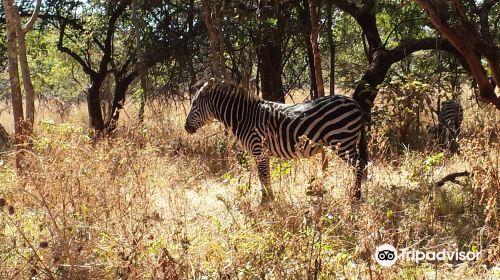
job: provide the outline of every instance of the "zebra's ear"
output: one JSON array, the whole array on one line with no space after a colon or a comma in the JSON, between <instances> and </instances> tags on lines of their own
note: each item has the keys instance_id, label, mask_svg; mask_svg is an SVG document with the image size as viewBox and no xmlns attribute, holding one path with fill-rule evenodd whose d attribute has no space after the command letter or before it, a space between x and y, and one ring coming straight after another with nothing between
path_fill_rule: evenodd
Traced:
<instances>
[{"instance_id":1,"label":"zebra's ear","mask_svg":"<svg viewBox=\"0 0 500 280\"><path fill-rule=\"evenodd\" d=\"M203 96L207 95L208 92L214 87L215 83L215 78L211 78L207 81L206 81L200 89L200 95Z\"/></svg>"},{"instance_id":2,"label":"zebra's ear","mask_svg":"<svg viewBox=\"0 0 500 280\"><path fill-rule=\"evenodd\" d=\"M203 90L202 94L206 94L207 93L212 89L216 82L215 78L210 78L205 84L203 88Z\"/></svg>"},{"instance_id":3,"label":"zebra's ear","mask_svg":"<svg viewBox=\"0 0 500 280\"><path fill-rule=\"evenodd\" d=\"M214 85L216 81L215 78L211 77L213 78L211 78L208 80L206 88L209 89L211 89Z\"/></svg>"}]
</instances>

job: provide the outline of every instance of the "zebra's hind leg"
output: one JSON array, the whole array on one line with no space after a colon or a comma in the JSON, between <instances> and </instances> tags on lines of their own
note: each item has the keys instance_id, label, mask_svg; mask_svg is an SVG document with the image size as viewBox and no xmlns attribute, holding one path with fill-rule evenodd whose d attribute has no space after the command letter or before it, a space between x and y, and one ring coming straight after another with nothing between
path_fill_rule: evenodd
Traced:
<instances>
[{"instance_id":1,"label":"zebra's hind leg","mask_svg":"<svg viewBox=\"0 0 500 280\"><path fill-rule=\"evenodd\" d=\"M342 143L337 151L338 156L347 162L351 166L355 168L355 182L354 187L350 189L350 197L356 200L361 200L361 184L363 179L366 178L366 171L365 169L367 161L362 150L359 154L356 150L355 146L348 142L344 142L346 143Z\"/></svg>"},{"instance_id":2,"label":"zebra's hind leg","mask_svg":"<svg viewBox=\"0 0 500 280\"><path fill-rule=\"evenodd\" d=\"M355 167L356 169L355 174L356 176L355 187L353 191L352 196L355 200L360 200L361 198L361 184L362 180L366 178L366 163L362 159L358 159L356 162Z\"/></svg>"},{"instance_id":3,"label":"zebra's hind leg","mask_svg":"<svg viewBox=\"0 0 500 280\"><path fill-rule=\"evenodd\" d=\"M271 186L270 174L269 165L269 157L266 155L256 155L255 157L256 159L259 178L262 185L262 195L261 204L266 204L274 200L274 195Z\"/></svg>"}]
</instances>

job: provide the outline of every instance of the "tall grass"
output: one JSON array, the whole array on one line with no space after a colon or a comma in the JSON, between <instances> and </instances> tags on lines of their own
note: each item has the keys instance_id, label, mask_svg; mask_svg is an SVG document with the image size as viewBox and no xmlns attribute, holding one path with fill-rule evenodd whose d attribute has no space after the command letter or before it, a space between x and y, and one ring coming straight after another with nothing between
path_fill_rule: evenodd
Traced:
<instances>
[{"instance_id":1,"label":"tall grass","mask_svg":"<svg viewBox=\"0 0 500 280\"><path fill-rule=\"evenodd\" d=\"M323 174L319 158L293 161L274 160L271 165L273 185L278 200L265 208L258 206L260 188L253 159L237 148L234 138L225 135L220 125L212 124L191 137L183 131L184 114L182 110L151 111L143 127L133 121L134 109L128 107L118 131L113 137L94 143L89 137L79 110L72 112L67 120L60 121L48 113L40 117L29 158L29 172L16 176L12 154L7 150L2 155L0 170L0 279L177 279L489 279L500 278L499 219L499 143L491 133L498 130L498 112L493 110L467 111L460 155L442 154L425 134L420 136L429 144L416 150L403 148L401 152L388 156L391 132L383 126L371 130L372 163L369 168L369 179L364 185L362 203L352 204L348 199L348 190L354 179L349 167L329 152L330 166ZM372 257L376 247L383 243L426 250L483 250L480 261L467 263L428 263L400 262L389 268L380 267ZM433 184L448 173L465 170L472 172L473 176L436 188Z\"/></svg>"}]
</instances>

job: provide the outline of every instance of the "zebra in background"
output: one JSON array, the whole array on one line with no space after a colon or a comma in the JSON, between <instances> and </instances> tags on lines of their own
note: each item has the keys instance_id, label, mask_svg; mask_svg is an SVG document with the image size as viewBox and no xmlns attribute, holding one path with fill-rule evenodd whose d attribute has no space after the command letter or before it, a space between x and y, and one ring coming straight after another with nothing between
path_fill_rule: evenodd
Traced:
<instances>
[{"instance_id":1,"label":"zebra in background","mask_svg":"<svg viewBox=\"0 0 500 280\"><path fill-rule=\"evenodd\" d=\"M320 152L325 146L335 149L338 155L355 168L356 180L355 185L351 192L354 199L361 199L361 182L365 175L365 167L367 163L367 152L364 125L361 110L357 102L350 98L336 95L320 98L302 103L291 105L266 101L243 88L227 82L217 82L212 78L199 89L192 100L192 105L185 124L185 130L190 134L194 133L200 128L215 119L223 123L236 136L243 148L252 154L256 160L259 178L262 185L262 203L266 203L274 199L271 184L269 165L269 157L274 156L287 159L292 159L300 157L308 158Z\"/></svg>"},{"instance_id":2,"label":"zebra in background","mask_svg":"<svg viewBox=\"0 0 500 280\"><path fill-rule=\"evenodd\" d=\"M447 149L448 147L452 153L457 153L459 146L457 142L457 138L460 132L461 124L463 120L463 109L458 101L448 100L438 105L438 137L440 144L446 145Z\"/></svg>"}]
</instances>

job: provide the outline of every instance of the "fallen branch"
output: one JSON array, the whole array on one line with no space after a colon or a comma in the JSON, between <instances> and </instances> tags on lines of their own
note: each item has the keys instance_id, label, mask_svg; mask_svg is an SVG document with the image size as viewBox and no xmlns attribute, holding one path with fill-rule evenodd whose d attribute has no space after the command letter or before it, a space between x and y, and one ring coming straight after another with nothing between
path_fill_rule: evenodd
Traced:
<instances>
[{"instance_id":1,"label":"fallen branch","mask_svg":"<svg viewBox=\"0 0 500 280\"><path fill-rule=\"evenodd\" d=\"M468 177L472 175L471 173L467 171L462 171L464 172L457 172L449 174L444 177L440 180L435 183L436 188L437 187L440 187L444 185L446 182L451 181L455 183L459 183L455 180L459 177Z\"/></svg>"}]
</instances>

